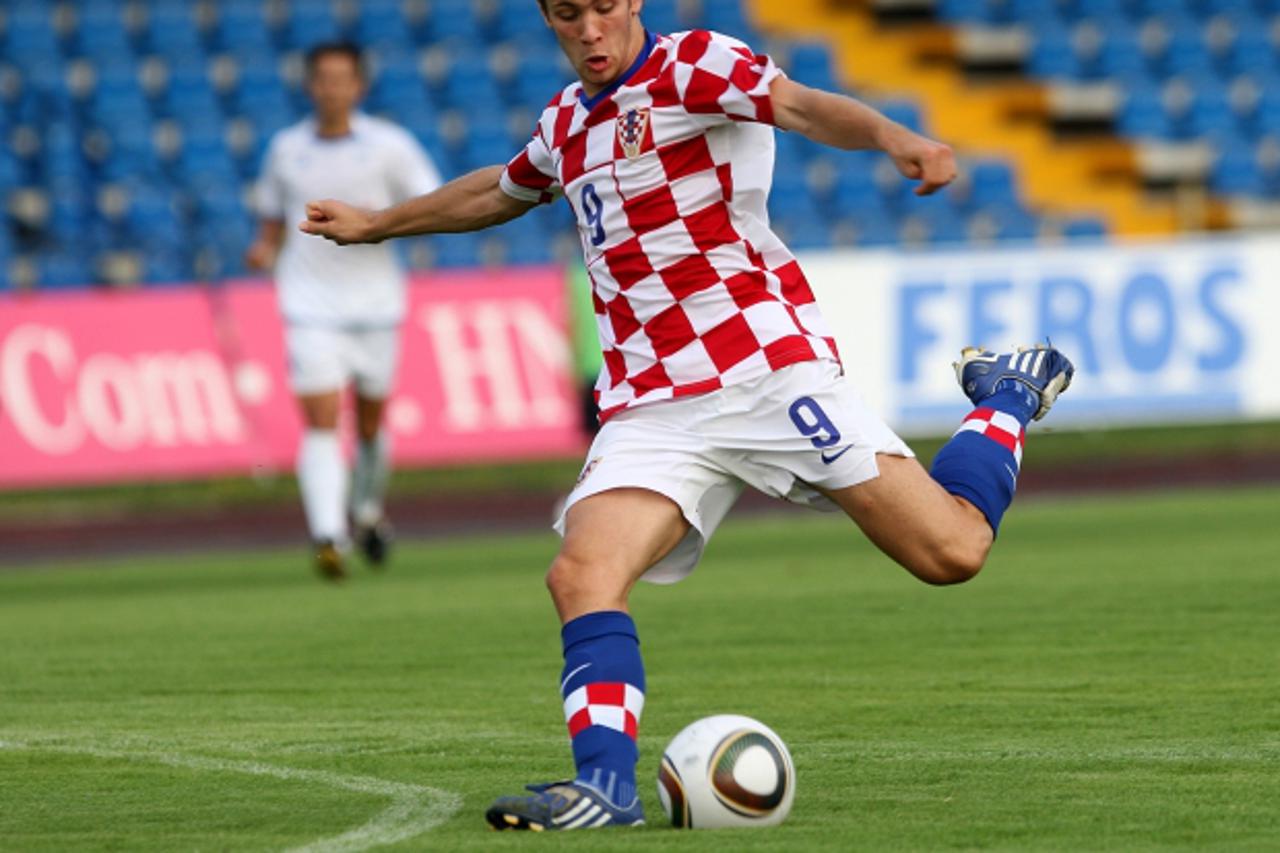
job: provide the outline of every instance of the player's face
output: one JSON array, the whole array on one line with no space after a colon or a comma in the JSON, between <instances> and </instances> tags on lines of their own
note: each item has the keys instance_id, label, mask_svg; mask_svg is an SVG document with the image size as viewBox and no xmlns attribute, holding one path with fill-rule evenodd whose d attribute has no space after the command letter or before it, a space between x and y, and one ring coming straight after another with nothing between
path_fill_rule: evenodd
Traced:
<instances>
[{"instance_id":1,"label":"player's face","mask_svg":"<svg viewBox=\"0 0 1280 853\"><path fill-rule=\"evenodd\" d=\"M592 96L604 89L628 68L638 55L644 44L644 31L638 17L644 0L548 0L543 8L544 16L583 84L586 95Z\"/></svg>"},{"instance_id":2,"label":"player's face","mask_svg":"<svg viewBox=\"0 0 1280 853\"><path fill-rule=\"evenodd\" d=\"M318 57L308 79L308 93L320 118L327 121L344 120L356 106L363 94L363 83L358 66L349 56L338 54L325 54Z\"/></svg>"}]
</instances>

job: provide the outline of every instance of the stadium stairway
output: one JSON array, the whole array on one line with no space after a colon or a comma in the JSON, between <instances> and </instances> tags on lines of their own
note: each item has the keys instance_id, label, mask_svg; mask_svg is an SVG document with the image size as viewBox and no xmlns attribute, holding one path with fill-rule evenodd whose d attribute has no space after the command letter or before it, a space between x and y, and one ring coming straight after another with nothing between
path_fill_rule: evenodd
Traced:
<instances>
[{"instance_id":1,"label":"stadium stairway","mask_svg":"<svg viewBox=\"0 0 1280 853\"><path fill-rule=\"evenodd\" d=\"M1228 218L1220 205L1202 195L1159 198L1143 190L1144 165L1139 147L1112 135L1066 140L1057 139L1050 124L1053 109L1051 89L1027 78L975 84L960 69L961 33L927 17L890 27L877 20L876 9L904 5L863 0L750 0L755 22L764 31L783 38L830 40L847 88L874 99L905 95L916 100L929 120L928 131L956 146L963 153L979 153L1008 159L1016 167L1029 206L1051 218L1071 219L1089 215L1103 221L1109 234L1150 235L1228 226Z\"/></svg>"}]
</instances>

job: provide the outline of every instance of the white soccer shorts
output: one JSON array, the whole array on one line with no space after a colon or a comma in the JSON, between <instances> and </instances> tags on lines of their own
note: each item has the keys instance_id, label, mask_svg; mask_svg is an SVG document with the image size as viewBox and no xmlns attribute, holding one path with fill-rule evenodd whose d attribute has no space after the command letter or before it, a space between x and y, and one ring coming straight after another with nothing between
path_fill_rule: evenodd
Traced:
<instances>
[{"instance_id":1,"label":"white soccer shorts","mask_svg":"<svg viewBox=\"0 0 1280 853\"><path fill-rule=\"evenodd\" d=\"M287 325L285 333L290 382L294 394L307 395L342 389L350 382L354 382L358 395L372 399L386 399L393 388L398 361L400 332L397 326L383 327L351 328L297 325Z\"/></svg>"},{"instance_id":2,"label":"white soccer shorts","mask_svg":"<svg viewBox=\"0 0 1280 853\"><path fill-rule=\"evenodd\" d=\"M697 564L708 540L747 484L769 495L820 510L835 511L839 508L817 488L833 490L858 484L879 476L876 453L912 457L912 450L871 409L833 361L811 361L788 366L767 376L695 397L644 405L618 413L601 428L587 455L587 461L554 526L562 536L566 512L579 500L614 488L644 488L674 500L692 527L677 547L643 576L646 581L671 584L687 576Z\"/></svg>"}]
</instances>

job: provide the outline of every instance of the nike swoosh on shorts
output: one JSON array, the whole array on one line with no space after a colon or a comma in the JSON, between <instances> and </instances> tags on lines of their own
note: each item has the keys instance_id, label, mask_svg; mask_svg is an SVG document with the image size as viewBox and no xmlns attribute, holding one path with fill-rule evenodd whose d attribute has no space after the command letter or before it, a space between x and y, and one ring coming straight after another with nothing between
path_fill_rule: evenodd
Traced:
<instances>
[{"instance_id":1,"label":"nike swoosh on shorts","mask_svg":"<svg viewBox=\"0 0 1280 853\"><path fill-rule=\"evenodd\" d=\"M830 465L841 456L849 451L852 447L851 445L845 447L832 455L828 455L825 451L821 453L821 458L824 464Z\"/></svg>"}]
</instances>

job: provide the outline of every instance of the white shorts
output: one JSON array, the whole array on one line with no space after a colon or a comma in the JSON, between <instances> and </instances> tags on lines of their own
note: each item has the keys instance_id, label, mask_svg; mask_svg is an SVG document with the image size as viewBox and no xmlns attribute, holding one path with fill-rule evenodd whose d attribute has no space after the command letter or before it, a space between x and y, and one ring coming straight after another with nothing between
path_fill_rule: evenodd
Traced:
<instances>
[{"instance_id":1,"label":"white shorts","mask_svg":"<svg viewBox=\"0 0 1280 853\"><path fill-rule=\"evenodd\" d=\"M869 407L833 361L810 361L789 366L764 377L695 397L645 405L618 413L601 428L587 455L586 464L554 527L563 536L566 511L579 500L615 488L643 488L665 495L679 506L692 528L671 553L648 570L643 579L657 583L673 583L687 576L698 562L707 542L747 484L772 496L829 512L839 508L817 489L836 490L878 477L877 452L911 458L913 452Z\"/></svg>"},{"instance_id":2,"label":"white shorts","mask_svg":"<svg viewBox=\"0 0 1280 853\"><path fill-rule=\"evenodd\" d=\"M350 382L354 381L357 393L364 398L383 399L389 396L394 383L399 351L399 327L348 328L302 325L287 325L285 333L290 382L294 394L307 395L342 389Z\"/></svg>"}]
</instances>

